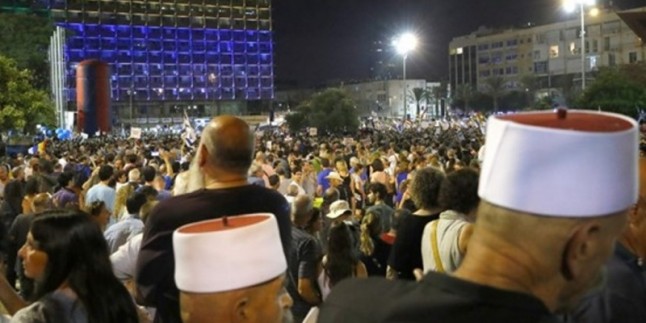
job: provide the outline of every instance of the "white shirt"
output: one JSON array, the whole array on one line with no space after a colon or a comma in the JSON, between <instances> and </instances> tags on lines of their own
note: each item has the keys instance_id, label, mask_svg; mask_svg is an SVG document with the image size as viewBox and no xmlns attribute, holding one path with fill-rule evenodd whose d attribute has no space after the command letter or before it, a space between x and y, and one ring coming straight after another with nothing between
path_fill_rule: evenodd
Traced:
<instances>
[{"instance_id":1,"label":"white shirt","mask_svg":"<svg viewBox=\"0 0 646 323\"><path fill-rule=\"evenodd\" d=\"M139 233L131 238L110 256L115 276L120 280L134 279L136 269L136 265L139 252L143 236L143 233Z\"/></svg>"}]
</instances>

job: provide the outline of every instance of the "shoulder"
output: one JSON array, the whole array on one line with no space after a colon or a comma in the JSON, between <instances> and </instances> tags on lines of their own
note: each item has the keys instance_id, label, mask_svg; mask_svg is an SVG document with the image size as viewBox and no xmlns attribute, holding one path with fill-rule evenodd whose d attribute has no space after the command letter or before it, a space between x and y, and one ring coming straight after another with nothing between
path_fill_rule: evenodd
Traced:
<instances>
[{"instance_id":1,"label":"shoulder","mask_svg":"<svg viewBox=\"0 0 646 323\"><path fill-rule=\"evenodd\" d=\"M22 323L27 322L34 323L47 322L47 316L46 314L47 308L44 302L38 301L20 310L13 315L10 322L18 322Z\"/></svg>"},{"instance_id":2,"label":"shoulder","mask_svg":"<svg viewBox=\"0 0 646 323\"><path fill-rule=\"evenodd\" d=\"M67 296L63 293L59 291L45 295L44 297L19 311L12 317L11 322L29 323L62 322L76 322L81 323L86 322L87 315L83 306L80 302Z\"/></svg>"},{"instance_id":3,"label":"shoulder","mask_svg":"<svg viewBox=\"0 0 646 323\"><path fill-rule=\"evenodd\" d=\"M387 313L388 304L401 295L407 293L415 287L414 283L403 281L390 281L383 278L376 278L373 277L365 279L351 279L345 280L337 285L321 307L321 311L319 317L319 322L380 322L386 317ZM374 297L374 295L380 295L380 297Z\"/></svg>"}]
</instances>

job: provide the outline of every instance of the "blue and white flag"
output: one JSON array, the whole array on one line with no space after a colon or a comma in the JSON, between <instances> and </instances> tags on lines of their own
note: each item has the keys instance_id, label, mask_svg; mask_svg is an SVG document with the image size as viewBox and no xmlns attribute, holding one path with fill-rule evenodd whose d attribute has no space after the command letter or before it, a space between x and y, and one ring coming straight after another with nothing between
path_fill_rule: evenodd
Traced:
<instances>
[{"instance_id":1,"label":"blue and white flag","mask_svg":"<svg viewBox=\"0 0 646 323\"><path fill-rule=\"evenodd\" d=\"M184 142L187 147L192 148L195 143L197 140L197 136L195 130L192 125L190 121L186 112L187 111L184 111L184 115L183 128L181 136Z\"/></svg>"}]
</instances>

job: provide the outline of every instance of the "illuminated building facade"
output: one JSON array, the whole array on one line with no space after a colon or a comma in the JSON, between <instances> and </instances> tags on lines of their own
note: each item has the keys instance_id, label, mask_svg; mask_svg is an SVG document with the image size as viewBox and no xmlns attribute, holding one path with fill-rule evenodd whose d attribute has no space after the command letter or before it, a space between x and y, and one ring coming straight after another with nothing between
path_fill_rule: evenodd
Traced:
<instances>
[{"instance_id":1,"label":"illuminated building facade","mask_svg":"<svg viewBox=\"0 0 646 323\"><path fill-rule=\"evenodd\" d=\"M57 30L53 37L63 38L51 47L50 53L60 51L61 68L58 72L53 68L52 79L60 79L62 100L69 110L75 105L76 91L75 67L81 61L87 59L99 59L108 63L111 70L111 98L116 117L127 123L142 123L157 124L173 116L178 117L186 107L192 115L213 115L219 113L245 114L259 108L274 96L273 52L271 13L271 0L40 0L34 1L12 0L23 7L26 1L33 10L47 8Z\"/></svg>"},{"instance_id":2,"label":"illuminated building facade","mask_svg":"<svg viewBox=\"0 0 646 323\"><path fill-rule=\"evenodd\" d=\"M503 30L480 29L468 35L455 38L449 43L449 72L451 89L455 89L462 85L468 85L477 90L486 91L486 80L493 77L501 77L506 81L505 86L510 90L523 90L523 76L532 76L536 78L537 87L546 94L569 87L579 88L581 83L581 70L583 65L586 70L588 83L593 80L593 73L601 67L636 63L646 61L646 6L625 11L602 10L595 16L585 17L586 39L584 50L580 46L580 22L578 18L545 25ZM585 64L581 63L581 50L585 51Z\"/></svg>"}]
</instances>

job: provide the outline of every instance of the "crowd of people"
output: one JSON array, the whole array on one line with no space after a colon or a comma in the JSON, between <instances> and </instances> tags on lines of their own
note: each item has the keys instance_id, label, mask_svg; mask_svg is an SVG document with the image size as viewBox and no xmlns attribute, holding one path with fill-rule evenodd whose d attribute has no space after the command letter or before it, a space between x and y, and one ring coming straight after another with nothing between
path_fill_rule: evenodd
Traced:
<instances>
[{"instance_id":1,"label":"crowd of people","mask_svg":"<svg viewBox=\"0 0 646 323\"><path fill-rule=\"evenodd\" d=\"M637 202L637 127L634 121L600 113L556 115L546 114L491 117L486 139L480 122L465 120L388 129L366 128L354 134L294 134L282 128L257 133L238 117L219 116L206 126L194 148L177 136L144 137L139 139L107 137L62 141L46 140L36 154L5 156L0 166L1 218L1 249L6 269L0 281L0 301L17 322L421 322L552 322L558 318L575 322L646 322L646 287L641 260L646 254L646 221L642 197L631 212L628 228L624 230L625 213ZM621 253L636 263L629 269L642 274L614 280L612 266L605 277L599 269L613 251L614 239L623 234ZM621 308L616 301L627 290L611 291L598 287L596 297L585 292L601 278L639 286ZM583 305L574 302L586 294Z\"/></svg>"}]
</instances>

